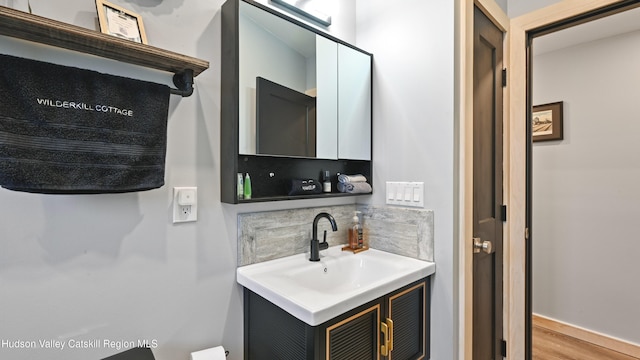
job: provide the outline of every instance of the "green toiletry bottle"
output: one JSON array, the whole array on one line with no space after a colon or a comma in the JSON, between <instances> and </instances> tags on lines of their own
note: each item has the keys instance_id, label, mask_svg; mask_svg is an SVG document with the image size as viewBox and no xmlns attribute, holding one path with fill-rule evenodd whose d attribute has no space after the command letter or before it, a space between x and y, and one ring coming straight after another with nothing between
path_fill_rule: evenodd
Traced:
<instances>
[{"instance_id":1,"label":"green toiletry bottle","mask_svg":"<svg viewBox=\"0 0 640 360\"><path fill-rule=\"evenodd\" d=\"M244 199L251 199L252 193L251 184L251 180L248 172L246 175L244 181Z\"/></svg>"}]
</instances>

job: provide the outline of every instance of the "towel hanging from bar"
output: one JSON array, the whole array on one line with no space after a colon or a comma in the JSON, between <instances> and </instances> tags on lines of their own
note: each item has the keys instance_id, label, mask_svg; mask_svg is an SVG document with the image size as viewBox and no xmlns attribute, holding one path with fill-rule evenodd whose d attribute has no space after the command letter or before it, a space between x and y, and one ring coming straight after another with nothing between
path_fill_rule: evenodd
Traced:
<instances>
[{"instance_id":1,"label":"towel hanging from bar","mask_svg":"<svg viewBox=\"0 0 640 360\"><path fill-rule=\"evenodd\" d=\"M140 191L161 187L164 183L168 107L170 90L168 86L75 68L0 54L0 153L0 186L11 190L41 193L79 194L86 193L112 193Z\"/></svg>"}]
</instances>

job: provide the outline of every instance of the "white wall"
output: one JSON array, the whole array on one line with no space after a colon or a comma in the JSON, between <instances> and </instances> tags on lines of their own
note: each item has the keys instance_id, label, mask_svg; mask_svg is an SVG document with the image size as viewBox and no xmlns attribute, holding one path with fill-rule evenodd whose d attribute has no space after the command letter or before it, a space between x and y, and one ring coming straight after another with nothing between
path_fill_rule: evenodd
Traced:
<instances>
[{"instance_id":1,"label":"white wall","mask_svg":"<svg viewBox=\"0 0 640 360\"><path fill-rule=\"evenodd\" d=\"M221 0L162 1L128 0L116 3L142 14L151 45L209 60L212 67L196 79L197 89L192 97L183 99L173 96L170 103L166 185L160 189L140 193L113 195L59 196L24 194L0 189L0 299L0 339L158 339L159 347L154 351L158 360L187 359L190 351L221 344L231 351L230 359L242 359L242 313L241 288L235 283L237 214L243 212L352 203L356 198L233 205L219 204L219 175L220 15ZM378 186L374 195L359 200L384 205L384 181L425 181L425 207L435 211L435 260L439 266L433 282L432 306L432 359L456 359L456 314L453 223L454 183L453 65L454 61L454 4L448 0L429 1L407 0L401 8L379 0L357 1L358 23L353 22L356 1L333 0L335 15L329 32L346 41L355 43L374 54L374 183ZM35 58L168 83L167 75L92 57L71 55L67 52L28 46L22 42L0 38L2 52L27 53ZM92 28L96 27L94 3L76 0L57 1L30 0L36 14ZM169 221L172 186L199 186L199 222L174 226ZM65 360L101 358L117 351L103 348L83 351L54 351L42 349L16 352L0 348L0 358Z\"/></svg>"},{"instance_id":2,"label":"white wall","mask_svg":"<svg viewBox=\"0 0 640 360\"><path fill-rule=\"evenodd\" d=\"M354 203L356 198L291 201L245 205L224 205L219 202L220 140L220 8L222 0L157 1L153 0L111 1L142 15L150 45L211 61L211 68L196 78L196 92L189 98L170 97L165 187L138 193L107 195L39 195L0 190L0 340L80 340L101 339L122 340L157 339L158 345L154 352L158 360L187 360L191 351L222 344L230 351L229 360L242 360L242 293L235 281L236 260L237 214L241 212ZM169 84L171 75L111 61L0 37L0 52ZM95 29L96 19L95 2L82 0L30 0L35 14ZM77 350L13 350L0 347L0 358L16 360L75 360L98 359L118 352L112 348ZM198 186L199 205L198 222L175 225L171 224L171 198L173 186ZM354 41L354 2L341 0L331 30L337 37ZM0 0L0 5L25 5L26 1Z\"/></svg>"},{"instance_id":3,"label":"white wall","mask_svg":"<svg viewBox=\"0 0 640 360\"><path fill-rule=\"evenodd\" d=\"M385 204L385 192L383 188L386 181L425 181L425 208L434 210L435 226L435 260L437 268L433 284L431 330L432 359L456 359L457 338L454 323L457 300L454 296L454 285L457 281L454 270L453 206L454 200L454 172L453 168L454 130L453 116L454 76L454 2L447 0L428 1L418 0L404 0L401 7L382 0L357 0L357 46L374 54L373 93L373 145L374 183L378 187L370 202L374 204Z\"/></svg>"},{"instance_id":4,"label":"white wall","mask_svg":"<svg viewBox=\"0 0 640 360\"><path fill-rule=\"evenodd\" d=\"M160 189L130 194L72 196L39 195L0 190L0 299L0 340L77 339L123 340L156 339L159 346L155 351L158 359L188 359L188 352L223 343L237 356L241 353L242 334L240 292L235 282L235 224L226 219L218 201L219 127L219 9L221 1L196 1L187 6L175 1L143 5L120 3L142 15L150 44L211 61L211 68L196 79L197 89L192 97L182 99L172 95L170 99L165 187ZM170 84L170 75L93 57L2 38L1 52ZM35 14L95 29L96 3L76 0L51 5L49 1L30 0ZM199 222L175 226L170 223L172 186L199 186ZM15 351L0 347L0 358L23 359L98 359L119 351L114 347L82 350L66 349L62 351L41 349Z\"/></svg>"},{"instance_id":5,"label":"white wall","mask_svg":"<svg viewBox=\"0 0 640 360\"><path fill-rule=\"evenodd\" d=\"M257 23L248 16L240 15L239 28L239 97L239 154L256 154L256 77L259 76L302 93L308 90L307 67L308 59L289 45ZM298 30L307 37L309 42L315 42L315 37L311 31L302 30L289 22L293 31Z\"/></svg>"},{"instance_id":6,"label":"white wall","mask_svg":"<svg viewBox=\"0 0 640 360\"><path fill-rule=\"evenodd\" d=\"M534 60L533 103L537 104L564 101L564 140L534 144L533 153L533 262L533 309L535 313L639 344L640 302L639 271L637 259L640 249L636 225L640 211L640 145L638 141L640 104L637 95L640 90L640 73L637 65L640 61L640 32L633 32L537 56Z\"/></svg>"}]
</instances>

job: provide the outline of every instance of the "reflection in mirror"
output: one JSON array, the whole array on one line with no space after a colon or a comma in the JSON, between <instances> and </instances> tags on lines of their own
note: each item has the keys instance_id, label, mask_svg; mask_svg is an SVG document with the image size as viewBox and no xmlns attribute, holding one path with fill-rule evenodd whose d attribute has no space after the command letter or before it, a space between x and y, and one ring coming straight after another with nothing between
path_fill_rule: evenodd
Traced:
<instances>
[{"instance_id":1,"label":"reflection in mirror","mask_svg":"<svg viewBox=\"0 0 640 360\"><path fill-rule=\"evenodd\" d=\"M337 51L338 47L337 43L321 36L316 35L316 60L317 82L317 120L320 125L317 129L317 157L329 159L338 159L338 99L336 95L338 84L338 55Z\"/></svg>"},{"instance_id":2,"label":"reflection in mirror","mask_svg":"<svg viewBox=\"0 0 640 360\"><path fill-rule=\"evenodd\" d=\"M371 140L371 59L370 55L345 46L249 4L240 1L239 23L239 153L249 155L259 154L330 159L347 159L370 160ZM315 114L310 114L307 106L287 102L291 108L298 108L296 120L279 118L266 120L258 107L260 101L264 106L264 98L257 99L257 78L263 78L280 86L315 98ZM278 147L264 146L266 133L273 138L267 142ZM292 143L295 150L289 150L277 143ZM278 110L280 106L272 105L270 110ZM278 97L281 106L286 103ZM313 144L314 150L307 149Z\"/></svg>"},{"instance_id":3,"label":"reflection in mirror","mask_svg":"<svg viewBox=\"0 0 640 360\"><path fill-rule=\"evenodd\" d=\"M316 101L315 97L310 96L265 79L258 76L256 86L256 129L256 146L258 154L264 154L309 157L315 157L316 153Z\"/></svg>"},{"instance_id":4,"label":"reflection in mirror","mask_svg":"<svg viewBox=\"0 0 640 360\"><path fill-rule=\"evenodd\" d=\"M272 15L241 1L240 6L239 37L239 79L240 83L239 92L239 120L239 153L244 154L257 154L256 141L256 80L259 76L272 82L301 93L306 93L310 90L316 88L315 81L315 34L294 24Z\"/></svg>"},{"instance_id":5,"label":"reflection in mirror","mask_svg":"<svg viewBox=\"0 0 640 360\"><path fill-rule=\"evenodd\" d=\"M338 77L338 99L339 105L338 117L339 121L338 134L339 143L338 150L340 158L366 160L371 160L371 61L369 56L341 44L338 49L339 66Z\"/></svg>"}]
</instances>

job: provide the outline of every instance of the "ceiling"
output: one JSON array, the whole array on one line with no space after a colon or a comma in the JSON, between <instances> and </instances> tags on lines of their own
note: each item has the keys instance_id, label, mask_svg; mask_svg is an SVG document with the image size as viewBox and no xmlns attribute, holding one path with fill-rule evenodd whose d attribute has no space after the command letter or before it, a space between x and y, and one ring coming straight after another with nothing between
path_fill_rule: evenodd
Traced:
<instances>
[{"instance_id":1,"label":"ceiling","mask_svg":"<svg viewBox=\"0 0 640 360\"><path fill-rule=\"evenodd\" d=\"M585 43L640 30L640 7L588 22L535 38L533 44L533 55L535 56ZM242 13L264 28L289 46L296 50L305 57L315 56L315 45L314 34L276 16L271 15L255 7L244 4Z\"/></svg>"},{"instance_id":2,"label":"ceiling","mask_svg":"<svg viewBox=\"0 0 640 360\"><path fill-rule=\"evenodd\" d=\"M640 7L633 9L565 29L559 31L535 38L533 42L533 55L535 56L565 48L622 34L636 31L640 31Z\"/></svg>"}]
</instances>

